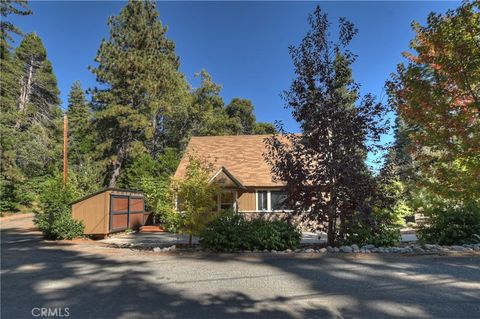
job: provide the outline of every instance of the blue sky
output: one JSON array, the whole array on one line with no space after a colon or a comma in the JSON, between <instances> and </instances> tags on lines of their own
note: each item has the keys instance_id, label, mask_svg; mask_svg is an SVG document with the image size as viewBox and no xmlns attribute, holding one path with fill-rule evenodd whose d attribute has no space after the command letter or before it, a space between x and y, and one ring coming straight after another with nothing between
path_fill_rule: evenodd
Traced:
<instances>
[{"instance_id":1,"label":"blue sky","mask_svg":"<svg viewBox=\"0 0 480 319\"><path fill-rule=\"evenodd\" d=\"M359 28L359 33L350 48L359 56L354 68L354 77L362 86L362 93L372 92L381 100L386 101L383 87L386 79L402 59L401 52L407 50L409 42L414 36L409 24L414 20L424 23L429 12L444 12L448 9L457 7L459 2L440 2L436 1L418 2L404 2L374 1L370 2L159 2L160 19L169 29L167 36L175 41L182 71L193 86L199 85L192 75L204 68L213 76L214 81L223 86L222 95L227 103L234 97L248 98L254 102L257 120L271 122L282 119L288 129L294 131L298 129L278 94L288 88L293 77L293 69L288 50L289 45L298 44L308 29L307 15L312 12L318 3L327 14L334 25L340 16L345 16ZM95 77L87 70L93 61L102 38L108 38L107 17L118 13L125 3L117 1L99 2L88 1L42 2L30 2L34 15L24 17L17 17L11 20L25 32L35 32L42 38L58 80L63 106L66 106L67 97L71 84L76 80L80 80L85 88L95 86Z\"/></svg>"}]
</instances>

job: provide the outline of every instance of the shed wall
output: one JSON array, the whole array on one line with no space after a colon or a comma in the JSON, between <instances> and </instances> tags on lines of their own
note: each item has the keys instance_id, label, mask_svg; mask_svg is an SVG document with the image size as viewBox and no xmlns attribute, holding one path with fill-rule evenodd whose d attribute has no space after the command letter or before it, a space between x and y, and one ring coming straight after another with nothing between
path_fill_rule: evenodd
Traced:
<instances>
[{"instance_id":1,"label":"shed wall","mask_svg":"<svg viewBox=\"0 0 480 319\"><path fill-rule=\"evenodd\" d=\"M74 219L83 221L85 227L84 234L108 234L109 218L109 197L108 192L103 192L87 199L79 202L72 205L72 215Z\"/></svg>"}]
</instances>

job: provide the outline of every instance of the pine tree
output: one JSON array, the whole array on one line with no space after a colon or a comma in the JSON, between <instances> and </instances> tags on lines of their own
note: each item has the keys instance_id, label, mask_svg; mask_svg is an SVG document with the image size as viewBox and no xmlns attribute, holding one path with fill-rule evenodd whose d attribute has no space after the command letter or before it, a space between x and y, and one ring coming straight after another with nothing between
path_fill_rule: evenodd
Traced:
<instances>
[{"instance_id":1,"label":"pine tree","mask_svg":"<svg viewBox=\"0 0 480 319\"><path fill-rule=\"evenodd\" d=\"M154 1L129 1L118 16L109 17L110 38L102 41L96 58L97 66L91 68L101 86L92 90L95 115L95 123L98 134L100 157L106 163L106 184L114 186L128 159L134 153L150 152L154 157L165 147L165 121L178 105L182 105L187 97L187 85L179 70L179 60L176 55L174 42L166 38L166 29L159 20L159 14Z\"/></svg>"},{"instance_id":2,"label":"pine tree","mask_svg":"<svg viewBox=\"0 0 480 319\"><path fill-rule=\"evenodd\" d=\"M91 123L92 121L92 115L89 104L87 103L84 92L79 81L76 81L72 86L69 95L67 112L69 128L69 160L71 164L78 165L82 163L82 158L91 154L93 150L93 136Z\"/></svg>"},{"instance_id":3,"label":"pine tree","mask_svg":"<svg viewBox=\"0 0 480 319\"><path fill-rule=\"evenodd\" d=\"M20 94L17 101L17 118L15 122L15 128L19 134L17 142L20 146L17 150L17 162L26 176L39 176L47 172L56 164L54 160L59 158L61 153L59 148L61 136L60 132L62 111L59 107L60 101L56 78L50 61L48 60L46 50L40 38L35 34L28 34L22 41L15 52L15 58L21 69L20 78Z\"/></svg>"},{"instance_id":4,"label":"pine tree","mask_svg":"<svg viewBox=\"0 0 480 319\"><path fill-rule=\"evenodd\" d=\"M12 34L23 35L23 32L17 27L7 20L8 16L12 14L25 16L32 14L32 11L29 9L27 1L20 1L2 0L0 3L0 17L1 15L0 24L0 46L8 51L12 48L8 42L13 42Z\"/></svg>"},{"instance_id":5,"label":"pine tree","mask_svg":"<svg viewBox=\"0 0 480 319\"><path fill-rule=\"evenodd\" d=\"M240 123L240 131L236 134L243 134L247 135L249 134L253 134L256 122L256 118L253 112L254 110L254 106L250 100L238 98L234 98L226 107L226 112L230 118L235 119Z\"/></svg>"},{"instance_id":6,"label":"pine tree","mask_svg":"<svg viewBox=\"0 0 480 319\"><path fill-rule=\"evenodd\" d=\"M16 206L19 201L26 205L31 200L31 196L23 196L24 193L32 194L31 187L27 187L26 191L18 191L33 179L52 173L60 157L60 131L61 111L59 107L59 93L56 79L45 49L39 37L34 34L27 34L13 54L7 54L3 65L9 66L10 70L2 81L2 110L2 147L1 151L2 165L2 185L10 190L6 193L10 193Z\"/></svg>"},{"instance_id":7,"label":"pine tree","mask_svg":"<svg viewBox=\"0 0 480 319\"><path fill-rule=\"evenodd\" d=\"M22 1L9 1L5 0L0 2L0 78L0 211L14 210L18 201L16 194L15 185L19 183L22 179L22 174L16 164L16 131L13 126L16 120L16 103L19 92L19 75L20 69L13 56L10 43L13 42L12 34L22 35L23 33L17 27L7 20L9 15L13 14L18 15L27 15L31 14L26 2Z\"/></svg>"},{"instance_id":8,"label":"pine tree","mask_svg":"<svg viewBox=\"0 0 480 319\"><path fill-rule=\"evenodd\" d=\"M31 33L24 38L15 52L15 56L21 68L20 89L20 94L17 105L18 105L19 117L16 124L16 128L27 127L33 124L42 124L47 126L61 114L59 107L60 102L59 97L59 92L56 79L51 63L47 58L46 50L40 38L36 34Z\"/></svg>"},{"instance_id":9,"label":"pine tree","mask_svg":"<svg viewBox=\"0 0 480 319\"><path fill-rule=\"evenodd\" d=\"M329 37L329 22L318 6L309 19L311 29L298 47L291 47L290 51L297 76L283 96L295 120L299 123L302 134L288 134L281 128L282 136L273 136L267 140L266 160L271 164L275 179L285 182L288 195L287 201L298 213L305 214L308 218L328 223L328 242L331 246L346 234L348 223L356 213L368 212L368 200L374 195L375 185L372 177L365 163L367 152L375 149L379 142L380 134L386 131L382 124L381 117L385 112L384 106L374 102L374 98L368 94L360 102L359 85L353 80L351 66L356 57L346 48L357 32L354 25L344 19L340 19L339 32L339 41L335 44ZM337 220L341 221L339 230Z\"/></svg>"}]
</instances>

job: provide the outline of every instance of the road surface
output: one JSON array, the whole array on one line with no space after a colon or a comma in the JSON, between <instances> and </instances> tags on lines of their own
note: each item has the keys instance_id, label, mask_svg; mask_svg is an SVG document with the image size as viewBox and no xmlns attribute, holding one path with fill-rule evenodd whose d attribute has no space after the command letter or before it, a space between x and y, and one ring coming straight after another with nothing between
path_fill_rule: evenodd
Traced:
<instances>
[{"instance_id":1,"label":"road surface","mask_svg":"<svg viewBox=\"0 0 480 319\"><path fill-rule=\"evenodd\" d=\"M50 242L41 240L40 234L32 230L31 220L27 217L23 219L1 221L1 318L42 318L41 311L50 311L51 317L86 318L359 318L480 318L480 256L407 256L373 254L367 255L316 255L312 254L282 255L244 255L236 254L214 255L183 253L166 254L110 248L91 242Z\"/></svg>"}]
</instances>

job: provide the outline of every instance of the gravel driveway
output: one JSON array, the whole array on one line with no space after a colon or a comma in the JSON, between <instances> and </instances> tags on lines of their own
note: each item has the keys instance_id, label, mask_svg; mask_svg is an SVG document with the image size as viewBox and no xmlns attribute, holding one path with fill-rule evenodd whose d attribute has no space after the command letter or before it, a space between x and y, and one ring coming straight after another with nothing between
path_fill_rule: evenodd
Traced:
<instances>
[{"instance_id":1,"label":"gravel driveway","mask_svg":"<svg viewBox=\"0 0 480 319\"><path fill-rule=\"evenodd\" d=\"M28 218L23 221L1 221L1 318L33 318L31 309L57 309L57 315L68 308L69 318L251 318L384 318L478 318L480 311L480 256L421 256L411 257L377 254L359 255L244 255L236 254L214 255L183 253L166 254L109 248L97 242L49 242L40 240L39 234L31 231Z\"/></svg>"}]
</instances>

